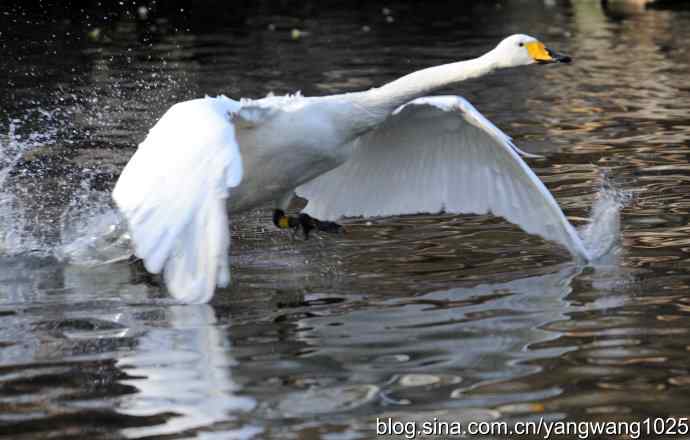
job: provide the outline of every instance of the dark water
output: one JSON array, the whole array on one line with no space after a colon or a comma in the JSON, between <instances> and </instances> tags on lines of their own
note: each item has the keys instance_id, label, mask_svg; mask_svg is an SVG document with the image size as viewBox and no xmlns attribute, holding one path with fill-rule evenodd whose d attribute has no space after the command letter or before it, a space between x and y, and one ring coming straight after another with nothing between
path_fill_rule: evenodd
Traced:
<instances>
[{"instance_id":1,"label":"dark water","mask_svg":"<svg viewBox=\"0 0 690 440\"><path fill-rule=\"evenodd\" d=\"M154 5L144 12L128 2L106 8L79 1L67 5L0 5L0 217L0 435L9 438L60 438L345 439L372 438L375 418L393 416L400 420L495 420L640 421L647 417L690 416L690 226L690 166L690 12L682 10L604 11L594 1L512 1L459 6L389 3L385 7L362 3L254 5L202 1L195 6ZM120 244L95 239L114 218L107 191L150 125L175 101L210 94L253 97L299 90L308 95L351 91L378 85L417 68L480 55L507 34L529 32L575 58L573 66L538 66L505 72L447 91L465 96L527 151L543 153L546 159L530 161L574 222L582 225L594 200L612 192L632 198L622 213L621 244L595 268L576 267L563 251L492 217L421 216L350 223L348 236L299 241L273 229L265 210L234 219L233 288L219 292L211 305L173 305L159 289L133 276L127 264L92 265L122 253ZM73 264L56 261L68 253Z\"/></svg>"}]
</instances>

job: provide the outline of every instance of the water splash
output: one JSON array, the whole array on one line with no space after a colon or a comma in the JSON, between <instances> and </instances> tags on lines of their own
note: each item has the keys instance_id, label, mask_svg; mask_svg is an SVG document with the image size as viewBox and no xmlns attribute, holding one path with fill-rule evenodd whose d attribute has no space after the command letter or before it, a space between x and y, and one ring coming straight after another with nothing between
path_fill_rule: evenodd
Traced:
<instances>
[{"instance_id":1,"label":"water splash","mask_svg":"<svg viewBox=\"0 0 690 440\"><path fill-rule=\"evenodd\" d=\"M56 145L73 143L66 133L72 132L72 112L65 108L57 108L51 111L40 108L10 119L5 133L0 133L0 243L0 255L12 256L30 253L34 255L51 256L81 264L93 264L124 256L129 253L128 240L122 219L112 205L109 191L94 190L97 173L88 169L72 170L73 174L64 178L64 184L47 193L37 193L26 185L26 180L41 180L47 172L43 168L29 169L21 164L38 151L59 150L58 154L63 153ZM47 217L57 221L45 222L37 221L37 212L52 209L57 206L58 211Z\"/></svg>"},{"instance_id":2,"label":"water splash","mask_svg":"<svg viewBox=\"0 0 690 440\"><path fill-rule=\"evenodd\" d=\"M10 176L15 170L17 164L31 151L54 142L57 138L61 125L58 111L50 111L38 108L21 116L10 119L6 133L0 133L0 218L4 219L0 226L0 254L12 255L42 248L38 239L28 232L29 222L27 214L21 207L21 202L9 184ZM44 128L40 130L33 130L32 126L38 126Z\"/></svg>"},{"instance_id":3,"label":"water splash","mask_svg":"<svg viewBox=\"0 0 690 440\"><path fill-rule=\"evenodd\" d=\"M593 262L600 262L608 257L618 254L621 248L620 214L622 209L630 204L633 195L617 187L605 171L602 175L600 187L595 197L590 214L588 223L579 229L579 234Z\"/></svg>"},{"instance_id":4,"label":"water splash","mask_svg":"<svg viewBox=\"0 0 690 440\"><path fill-rule=\"evenodd\" d=\"M130 240L124 220L116 209L112 205L112 200L109 192L92 190L88 179L81 182L81 189L75 193L67 208L63 212L60 219L60 243L53 249L53 255L61 261L82 265L95 265L126 258L131 254L130 247Z\"/></svg>"},{"instance_id":5,"label":"water splash","mask_svg":"<svg viewBox=\"0 0 690 440\"><path fill-rule=\"evenodd\" d=\"M96 79L74 77L72 83L21 104L18 108L27 108L18 114L7 114L0 110L0 242L0 255L14 256L24 254L51 256L81 264L103 262L124 254L128 241L122 222L110 199L106 178L120 168L119 157L115 155L102 157L90 155L92 151L104 152L103 143L113 149L134 145L170 103L196 95L187 78L187 71L164 61L137 67L137 76L111 68L119 63L132 64L129 54L124 60L111 56L95 59Z\"/></svg>"}]
</instances>

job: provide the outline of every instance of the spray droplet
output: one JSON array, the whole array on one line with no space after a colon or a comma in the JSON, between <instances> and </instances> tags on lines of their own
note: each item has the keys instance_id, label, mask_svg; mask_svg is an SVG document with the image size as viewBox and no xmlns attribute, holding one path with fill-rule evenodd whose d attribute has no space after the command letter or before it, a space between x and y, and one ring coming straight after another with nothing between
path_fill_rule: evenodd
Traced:
<instances>
[{"instance_id":1,"label":"spray droplet","mask_svg":"<svg viewBox=\"0 0 690 440\"><path fill-rule=\"evenodd\" d=\"M599 190L596 195L590 214L588 224L580 228L579 233L590 256L593 261L615 252L619 245L621 236L620 229L620 211L629 204L632 198L631 193L623 191L615 186L605 172L602 176L602 182Z\"/></svg>"}]
</instances>

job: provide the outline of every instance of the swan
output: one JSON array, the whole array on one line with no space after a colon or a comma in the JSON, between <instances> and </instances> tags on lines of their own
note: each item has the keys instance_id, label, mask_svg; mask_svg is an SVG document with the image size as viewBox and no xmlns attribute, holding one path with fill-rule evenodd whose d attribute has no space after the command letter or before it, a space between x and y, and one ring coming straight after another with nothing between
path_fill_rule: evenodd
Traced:
<instances>
[{"instance_id":1,"label":"swan","mask_svg":"<svg viewBox=\"0 0 690 440\"><path fill-rule=\"evenodd\" d=\"M482 214L490 212L520 226L524 230L565 246L575 258L589 260L587 249L549 191L522 158L532 156L515 147L511 139L461 96L426 96L435 90L500 69L535 64L570 62L570 58L547 49L541 41L526 35L512 35L478 58L422 69L377 88L365 91L318 97L295 95L235 100L222 96L196 99L174 104L152 128L124 168L112 193L115 203L126 220L136 256L142 259L147 272L161 273L171 295L184 303L202 303L210 301L216 287L226 287L230 281L228 215L269 203L274 203L273 221L277 227L302 229L306 237L310 230L339 231L338 218L358 216L367 217L437 212ZM286 216L286 208L295 194L309 201L299 216Z\"/></svg>"}]
</instances>

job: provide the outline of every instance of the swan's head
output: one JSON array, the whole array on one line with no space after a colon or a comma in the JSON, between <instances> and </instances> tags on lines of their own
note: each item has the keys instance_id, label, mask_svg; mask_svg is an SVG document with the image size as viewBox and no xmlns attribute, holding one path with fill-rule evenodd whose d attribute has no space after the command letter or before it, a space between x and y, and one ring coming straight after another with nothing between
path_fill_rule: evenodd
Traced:
<instances>
[{"instance_id":1,"label":"swan's head","mask_svg":"<svg viewBox=\"0 0 690 440\"><path fill-rule=\"evenodd\" d=\"M542 64L559 62L568 63L572 60L570 57L557 53L545 47L543 43L531 36L520 34L516 34L508 37L501 41L495 49L490 54L495 57L499 67L514 67L538 63Z\"/></svg>"}]
</instances>

